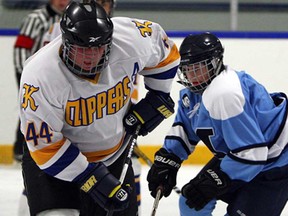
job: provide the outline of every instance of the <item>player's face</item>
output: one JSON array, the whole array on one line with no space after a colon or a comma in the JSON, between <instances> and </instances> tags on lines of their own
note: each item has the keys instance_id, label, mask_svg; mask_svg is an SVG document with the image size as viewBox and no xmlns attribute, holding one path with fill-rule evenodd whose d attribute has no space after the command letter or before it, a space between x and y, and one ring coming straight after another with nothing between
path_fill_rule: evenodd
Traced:
<instances>
[{"instance_id":1,"label":"player's face","mask_svg":"<svg viewBox=\"0 0 288 216\"><path fill-rule=\"evenodd\" d=\"M193 86L198 86L208 81L210 77L208 68L206 64L199 62L201 63L198 63L192 64L186 67L185 68L185 73L188 80L192 85Z\"/></svg>"},{"instance_id":2,"label":"player's face","mask_svg":"<svg viewBox=\"0 0 288 216\"><path fill-rule=\"evenodd\" d=\"M107 45L99 47L90 47L92 48L87 47L75 46L74 44L73 48L71 48L69 55L69 57L75 64L81 68L86 71L90 71L97 66L101 59L105 51Z\"/></svg>"},{"instance_id":3,"label":"player's face","mask_svg":"<svg viewBox=\"0 0 288 216\"><path fill-rule=\"evenodd\" d=\"M70 0L51 0L51 4L53 8L60 12L63 12L68 4L69 4Z\"/></svg>"}]
</instances>

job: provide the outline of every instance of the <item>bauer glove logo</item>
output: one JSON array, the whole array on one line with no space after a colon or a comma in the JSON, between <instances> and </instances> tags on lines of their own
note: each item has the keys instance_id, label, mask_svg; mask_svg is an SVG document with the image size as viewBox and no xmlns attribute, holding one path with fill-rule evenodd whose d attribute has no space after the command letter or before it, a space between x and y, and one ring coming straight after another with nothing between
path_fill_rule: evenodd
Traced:
<instances>
[{"instance_id":1,"label":"bauer glove logo","mask_svg":"<svg viewBox=\"0 0 288 216\"><path fill-rule=\"evenodd\" d=\"M81 190L85 191L83 192L88 192L96 183L97 181L94 175L93 175L81 186Z\"/></svg>"},{"instance_id":2,"label":"bauer glove logo","mask_svg":"<svg viewBox=\"0 0 288 216\"><path fill-rule=\"evenodd\" d=\"M162 163L167 164L178 169L179 169L181 165L178 163L170 159L168 159L159 155L155 155L155 161L158 161Z\"/></svg>"},{"instance_id":3,"label":"bauer glove logo","mask_svg":"<svg viewBox=\"0 0 288 216\"><path fill-rule=\"evenodd\" d=\"M215 172L216 171L211 170L213 169L209 169L206 171L212 178L213 180L214 178L214 182L215 181L217 185L223 185L223 183L219 177Z\"/></svg>"},{"instance_id":4,"label":"bauer glove logo","mask_svg":"<svg viewBox=\"0 0 288 216\"><path fill-rule=\"evenodd\" d=\"M173 113L174 112L172 112L164 105L161 106L156 109L166 118L170 117Z\"/></svg>"}]
</instances>

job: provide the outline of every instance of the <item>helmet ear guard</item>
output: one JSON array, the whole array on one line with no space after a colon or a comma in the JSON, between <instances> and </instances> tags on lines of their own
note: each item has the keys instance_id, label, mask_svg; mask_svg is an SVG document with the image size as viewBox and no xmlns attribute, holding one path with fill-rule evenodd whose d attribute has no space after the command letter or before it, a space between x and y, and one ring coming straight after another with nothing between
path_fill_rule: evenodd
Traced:
<instances>
[{"instance_id":1,"label":"helmet ear guard","mask_svg":"<svg viewBox=\"0 0 288 216\"><path fill-rule=\"evenodd\" d=\"M190 35L185 38L182 43L179 50L181 57L179 68L181 70L177 73L181 83L195 93L202 93L208 86L215 77L224 69L223 62L223 57L224 49L220 41L214 34L208 33L204 33L195 35Z\"/></svg>"}]
</instances>

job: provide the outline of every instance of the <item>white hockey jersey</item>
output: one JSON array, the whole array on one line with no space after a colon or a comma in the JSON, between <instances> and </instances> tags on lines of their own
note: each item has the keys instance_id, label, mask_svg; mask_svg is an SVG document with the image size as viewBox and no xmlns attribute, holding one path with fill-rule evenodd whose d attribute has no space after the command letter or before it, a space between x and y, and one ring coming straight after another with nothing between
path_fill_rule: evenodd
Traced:
<instances>
[{"instance_id":1,"label":"white hockey jersey","mask_svg":"<svg viewBox=\"0 0 288 216\"><path fill-rule=\"evenodd\" d=\"M20 88L20 96L21 108L20 112L21 124L21 129L26 139L31 156L43 171L57 178L68 181L72 181L90 168L89 163L103 161L107 166L114 162L124 150L123 140L125 135L125 131L122 120L129 108L130 100L133 89L133 84L136 74L144 75L145 88L169 93L179 64L180 58L176 45L168 38L161 26L154 22L129 18L119 17L112 19L114 25L113 42L107 68L92 80L81 78L70 72L62 61L59 55L61 44L61 35L52 41L27 60L23 72Z\"/></svg>"},{"instance_id":2,"label":"white hockey jersey","mask_svg":"<svg viewBox=\"0 0 288 216\"><path fill-rule=\"evenodd\" d=\"M47 32L45 32L42 38L42 46L44 46L48 44L49 43L60 35L61 35L61 33L60 22L56 22L52 24Z\"/></svg>"},{"instance_id":3,"label":"white hockey jersey","mask_svg":"<svg viewBox=\"0 0 288 216\"><path fill-rule=\"evenodd\" d=\"M42 38L42 42L43 46L47 45L49 43L60 35L61 35L61 33L60 22L55 22L50 26L49 31L48 31L44 34ZM133 104L136 104L138 100L138 80L136 75L134 82L134 90L131 96L131 100Z\"/></svg>"}]
</instances>

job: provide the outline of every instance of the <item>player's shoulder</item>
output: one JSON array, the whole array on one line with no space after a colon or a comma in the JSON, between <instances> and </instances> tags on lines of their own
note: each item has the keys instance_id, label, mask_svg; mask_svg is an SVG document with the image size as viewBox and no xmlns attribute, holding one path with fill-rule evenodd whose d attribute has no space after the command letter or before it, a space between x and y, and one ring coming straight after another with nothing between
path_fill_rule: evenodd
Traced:
<instances>
[{"instance_id":1,"label":"player's shoulder","mask_svg":"<svg viewBox=\"0 0 288 216\"><path fill-rule=\"evenodd\" d=\"M211 83L203 93L203 97L209 97L209 99L216 98L216 99L220 97L220 98L234 95L242 91L241 89L242 89L240 80L236 71L228 67L224 70L215 78L213 80Z\"/></svg>"},{"instance_id":2,"label":"player's shoulder","mask_svg":"<svg viewBox=\"0 0 288 216\"><path fill-rule=\"evenodd\" d=\"M27 84L27 85L35 87L41 89L47 93L47 97L51 98L58 94L65 94L70 85L72 75L64 64L59 56L59 49L61 45L61 36L59 39L55 39L37 52L26 61L23 70L21 80L21 85Z\"/></svg>"},{"instance_id":3,"label":"player's shoulder","mask_svg":"<svg viewBox=\"0 0 288 216\"><path fill-rule=\"evenodd\" d=\"M137 26L137 24L142 26L143 28L146 24L146 26L151 26L155 25L156 26L161 26L158 23L147 19L138 18L128 17L112 17L111 19L115 27L123 25L125 26L131 24L131 26Z\"/></svg>"},{"instance_id":4,"label":"player's shoulder","mask_svg":"<svg viewBox=\"0 0 288 216\"><path fill-rule=\"evenodd\" d=\"M230 118L239 114L243 112L245 103L245 96L243 93L241 82L236 71L228 67L218 75L211 83L204 92L202 96L203 103L206 108L209 112L211 116L216 119L222 119L222 120Z\"/></svg>"},{"instance_id":5,"label":"player's shoulder","mask_svg":"<svg viewBox=\"0 0 288 216\"><path fill-rule=\"evenodd\" d=\"M60 22L56 22L52 24L47 32L45 32L43 36L42 41L43 46L47 45L49 43L54 39L58 37L58 36L62 34L61 33Z\"/></svg>"},{"instance_id":6,"label":"player's shoulder","mask_svg":"<svg viewBox=\"0 0 288 216\"><path fill-rule=\"evenodd\" d=\"M46 71L45 69L50 67L50 68L55 66L57 65L56 61L58 61L59 57L58 52L62 41L60 37L59 38L48 44L42 48L38 50L35 54L31 56L25 61L23 73L29 71L29 73L35 74L35 77L39 75L41 71Z\"/></svg>"},{"instance_id":7,"label":"player's shoulder","mask_svg":"<svg viewBox=\"0 0 288 216\"><path fill-rule=\"evenodd\" d=\"M127 34L131 36L131 37L142 38L150 38L154 36L156 31L160 30L161 29L159 24L155 22L148 20L141 19L137 18L123 17L113 17L112 20L114 26L114 30L113 34Z\"/></svg>"}]
</instances>

